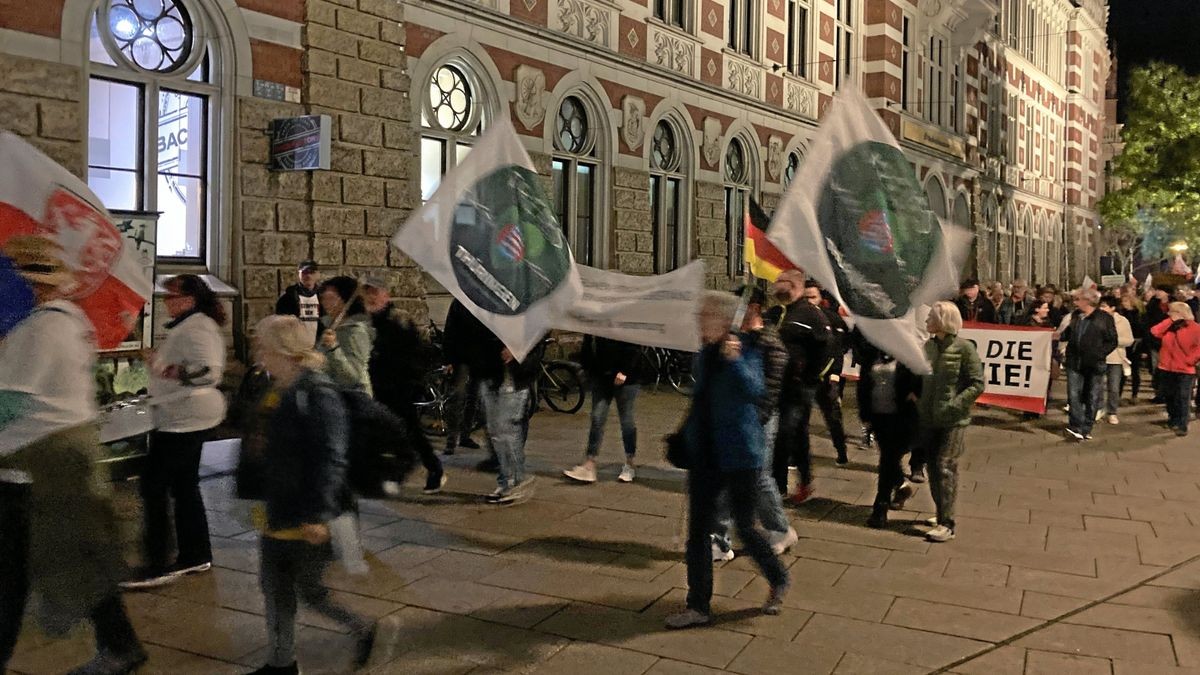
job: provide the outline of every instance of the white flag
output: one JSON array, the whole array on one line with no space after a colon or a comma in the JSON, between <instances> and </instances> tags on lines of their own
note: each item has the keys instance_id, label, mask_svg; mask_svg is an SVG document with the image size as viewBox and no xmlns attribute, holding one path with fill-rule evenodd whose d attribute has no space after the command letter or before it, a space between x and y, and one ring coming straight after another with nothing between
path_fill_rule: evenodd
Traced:
<instances>
[{"instance_id":1,"label":"white flag","mask_svg":"<svg viewBox=\"0 0 1200 675\"><path fill-rule=\"evenodd\" d=\"M492 330L518 360L524 359L544 334L580 294L579 274L543 186L510 120L501 118L488 130L461 164L444 176L438 189L423 206L414 212L391 241L452 293L471 313Z\"/></svg>"},{"instance_id":2,"label":"white flag","mask_svg":"<svg viewBox=\"0 0 1200 675\"><path fill-rule=\"evenodd\" d=\"M821 283L853 316L857 327L869 341L918 373L929 373L915 312L922 305L952 296L957 289L959 272L969 250L970 234L939 220L931 211L914 171L887 127L855 86L840 89L811 149L779 205L768 231L768 237L787 258Z\"/></svg>"},{"instance_id":3,"label":"white flag","mask_svg":"<svg viewBox=\"0 0 1200 675\"><path fill-rule=\"evenodd\" d=\"M1090 275L1085 275L1082 281L1080 289L1098 288L1095 281L1091 279Z\"/></svg>"}]
</instances>

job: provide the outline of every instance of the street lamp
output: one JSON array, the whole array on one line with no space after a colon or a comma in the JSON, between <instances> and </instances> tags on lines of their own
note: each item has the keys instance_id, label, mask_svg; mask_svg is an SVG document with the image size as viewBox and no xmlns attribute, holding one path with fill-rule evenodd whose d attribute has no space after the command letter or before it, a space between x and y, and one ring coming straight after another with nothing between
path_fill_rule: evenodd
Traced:
<instances>
[{"instance_id":1,"label":"street lamp","mask_svg":"<svg viewBox=\"0 0 1200 675\"><path fill-rule=\"evenodd\" d=\"M1174 253L1180 254L1188 250L1190 248L1186 242L1178 242L1169 246L1167 249Z\"/></svg>"}]
</instances>

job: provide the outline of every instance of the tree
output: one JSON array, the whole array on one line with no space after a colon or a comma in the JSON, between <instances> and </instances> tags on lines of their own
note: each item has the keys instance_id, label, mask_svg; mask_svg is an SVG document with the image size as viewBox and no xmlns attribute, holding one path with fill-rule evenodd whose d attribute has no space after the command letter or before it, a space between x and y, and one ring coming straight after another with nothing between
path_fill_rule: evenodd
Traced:
<instances>
[{"instance_id":1,"label":"tree","mask_svg":"<svg viewBox=\"0 0 1200 675\"><path fill-rule=\"evenodd\" d=\"M1133 250L1139 245L1145 258L1162 258L1171 242L1187 241L1192 250L1200 250L1200 77L1191 76L1175 65L1153 63L1131 71L1126 124L1122 133L1125 151L1114 159L1113 174L1121 186L1101 199L1099 208L1112 242L1126 250Z\"/></svg>"}]
</instances>

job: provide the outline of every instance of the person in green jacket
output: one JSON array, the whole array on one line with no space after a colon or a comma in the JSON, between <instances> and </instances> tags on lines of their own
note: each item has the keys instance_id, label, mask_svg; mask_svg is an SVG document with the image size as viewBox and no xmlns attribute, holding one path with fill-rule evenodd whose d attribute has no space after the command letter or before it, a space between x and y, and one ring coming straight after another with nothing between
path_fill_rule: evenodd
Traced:
<instances>
[{"instance_id":1,"label":"person in green jacket","mask_svg":"<svg viewBox=\"0 0 1200 675\"><path fill-rule=\"evenodd\" d=\"M317 348L326 358L326 371L334 382L340 386L361 390L373 396L368 367L373 345L375 332L365 308L356 280L346 276L337 276L326 281L320 286L318 294L325 314L320 320L322 330L318 340Z\"/></svg>"},{"instance_id":2,"label":"person in green jacket","mask_svg":"<svg viewBox=\"0 0 1200 675\"><path fill-rule=\"evenodd\" d=\"M926 322L926 327L931 336L925 346L925 353L932 370L924 379L918 405L918 412L923 440L921 445L928 454L930 488L938 515L929 523L934 526L925 536L931 542L947 542L955 537L954 508L957 490L958 461L964 450L965 431L970 422L971 407L984 388L982 364L973 343L957 336L963 325L961 314L954 303L944 301L933 304Z\"/></svg>"}]
</instances>

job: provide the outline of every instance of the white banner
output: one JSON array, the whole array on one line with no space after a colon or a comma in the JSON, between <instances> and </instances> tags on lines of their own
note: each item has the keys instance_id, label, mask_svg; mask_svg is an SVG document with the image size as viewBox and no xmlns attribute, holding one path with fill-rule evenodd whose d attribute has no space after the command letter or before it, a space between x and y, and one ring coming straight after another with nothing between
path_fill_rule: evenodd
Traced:
<instances>
[{"instance_id":1,"label":"white banner","mask_svg":"<svg viewBox=\"0 0 1200 675\"><path fill-rule=\"evenodd\" d=\"M583 294L564 314L554 319L553 327L638 344L692 352L699 350L699 337L696 313L704 282L705 264L701 261L694 261L686 266L664 275L636 276L577 265Z\"/></svg>"},{"instance_id":2,"label":"white banner","mask_svg":"<svg viewBox=\"0 0 1200 675\"><path fill-rule=\"evenodd\" d=\"M966 323L960 333L961 337L974 343L983 364L985 392L976 402L1044 414L1049 381L1053 330L1049 329L972 323Z\"/></svg>"}]
</instances>

